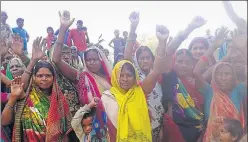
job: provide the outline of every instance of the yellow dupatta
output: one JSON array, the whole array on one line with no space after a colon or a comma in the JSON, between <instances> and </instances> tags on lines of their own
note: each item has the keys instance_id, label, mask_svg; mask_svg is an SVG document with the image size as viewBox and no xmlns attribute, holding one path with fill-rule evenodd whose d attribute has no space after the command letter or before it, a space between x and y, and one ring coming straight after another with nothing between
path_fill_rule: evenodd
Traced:
<instances>
[{"instance_id":1,"label":"yellow dupatta","mask_svg":"<svg viewBox=\"0 0 248 142\"><path fill-rule=\"evenodd\" d=\"M127 92L125 92L121 87L120 89L119 81L120 75L123 65L127 63L132 65L135 70L136 74L136 79L138 82L139 78L138 73L136 69L134 67L132 63L126 60L125 60L118 62L115 66L112 72L111 80L112 86L110 90L111 94L115 97L119 107L118 114L117 136L116 141L119 142L151 142L152 140L151 128L149 116L148 112L148 108L144 92L140 86L136 84Z\"/></svg>"}]
</instances>

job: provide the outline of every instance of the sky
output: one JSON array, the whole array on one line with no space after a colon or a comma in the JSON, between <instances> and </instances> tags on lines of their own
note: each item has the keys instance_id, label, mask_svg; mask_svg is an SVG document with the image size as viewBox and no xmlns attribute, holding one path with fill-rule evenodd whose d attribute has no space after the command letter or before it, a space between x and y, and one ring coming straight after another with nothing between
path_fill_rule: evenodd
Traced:
<instances>
[{"instance_id":1,"label":"sky","mask_svg":"<svg viewBox=\"0 0 248 142\"><path fill-rule=\"evenodd\" d=\"M24 27L28 32L30 36L30 41L28 44L28 49L30 53L32 49L32 41L38 36L47 37L46 28L51 25L56 31L59 27L59 21L58 10L69 10L71 13L71 17L75 18L75 20L83 20L84 24L87 28L91 42L96 43L99 36L102 32L104 40L103 44L104 48L108 48L112 54L113 50L108 45L109 41L114 37L114 30L119 29L121 34L124 30L129 31L130 23L128 17L132 11L138 11L140 14L140 21L137 30L137 35L145 35L154 36L155 32L156 24L162 24L168 27L171 36L175 36L179 31L184 29L195 16L201 16L208 21L204 26L191 33L187 40L183 42L180 48L184 48L188 46L189 42L196 36L204 36L206 29L210 29L213 34L215 29L223 25L232 29L236 27L228 17L224 9L221 1L1 1L1 10L7 11L8 17L7 23L12 27L16 27L16 19L20 17L25 19L24 23ZM247 21L247 1L231 1L232 4L236 13ZM71 27L75 29L76 25L75 21Z\"/></svg>"}]
</instances>

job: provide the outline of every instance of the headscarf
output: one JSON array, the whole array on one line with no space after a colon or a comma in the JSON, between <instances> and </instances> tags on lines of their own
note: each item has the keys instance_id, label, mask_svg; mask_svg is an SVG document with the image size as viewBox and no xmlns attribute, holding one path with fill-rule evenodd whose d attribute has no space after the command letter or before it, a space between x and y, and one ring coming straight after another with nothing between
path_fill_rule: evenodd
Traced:
<instances>
[{"instance_id":1,"label":"headscarf","mask_svg":"<svg viewBox=\"0 0 248 142\"><path fill-rule=\"evenodd\" d=\"M31 78L30 84L27 91L27 96L24 101L19 102L17 105L17 113L15 117L15 123L13 135L13 142L19 142L23 140L26 141L49 141L47 142L56 141L63 141L65 135L68 134L71 129L71 125L70 123L71 119L71 115L70 113L68 104L56 80L57 76L55 72L51 96L47 96L35 85Z\"/></svg>"},{"instance_id":2,"label":"headscarf","mask_svg":"<svg viewBox=\"0 0 248 142\"><path fill-rule=\"evenodd\" d=\"M241 113L240 113L232 102L228 95L221 91L217 85L215 80L216 70L219 66L226 65L232 68L232 70L234 76L234 80L235 86L237 81L237 80L234 69L232 67L231 64L230 64L226 62L221 62L217 64L216 64L213 70L212 74L212 78L211 85L213 89L213 97L211 103L210 110L210 114L207 126L207 129L204 138L204 142L209 142L211 138L212 134L212 130L216 128L213 127L214 121L217 117L225 117L238 120L240 121L243 127L244 127L244 116L241 108Z\"/></svg>"},{"instance_id":3,"label":"headscarf","mask_svg":"<svg viewBox=\"0 0 248 142\"><path fill-rule=\"evenodd\" d=\"M111 67L105 55L101 50L97 48L91 47L92 48L87 48L87 49L84 53L83 58L84 68L83 72L79 73L78 72L77 79L78 81L77 86L79 95L79 99L81 104L87 104L95 97L101 98L102 93L106 90L109 90L111 86L110 85L110 75ZM93 129L91 133L91 138L94 138L95 140L104 141L108 139L107 136L107 117L103 107L102 103L100 102L96 110L96 115L94 119ZM107 78L107 80L90 71L86 66L85 55L90 50L95 50L97 53L100 60L102 69Z\"/></svg>"},{"instance_id":4,"label":"headscarf","mask_svg":"<svg viewBox=\"0 0 248 142\"><path fill-rule=\"evenodd\" d=\"M49 57L51 65L52 65L57 74L57 80L58 84L60 87L62 92L66 98L68 102L70 110L73 116L80 107L79 101L79 97L77 91L77 90L74 84L67 79L62 73L61 74L52 60L54 49L54 45L50 50L51 56ZM70 48L67 46L65 44L63 48Z\"/></svg>"},{"instance_id":5,"label":"headscarf","mask_svg":"<svg viewBox=\"0 0 248 142\"><path fill-rule=\"evenodd\" d=\"M148 96L148 107L150 114L152 126L152 129L154 129L160 126L162 122L162 118L164 111L161 101L162 95L162 90L161 85L157 82L153 90ZM137 52L141 47L138 47L136 51L134 57L133 62L134 60L134 64L137 70L139 75L140 81L143 81L146 77L147 76L142 70L139 65L138 61ZM151 51L150 50L151 56L154 56L153 55ZM144 47L148 49L149 50L151 49L147 47L146 47Z\"/></svg>"},{"instance_id":6,"label":"headscarf","mask_svg":"<svg viewBox=\"0 0 248 142\"><path fill-rule=\"evenodd\" d=\"M15 57L11 59L7 66L6 75L8 78L8 79L13 80L13 76L11 72L10 71L10 65L11 61L16 60L17 60L17 62L21 65L23 69L26 69L25 65L23 63L19 58Z\"/></svg>"},{"instance_id":7,"label":"headscarf","mask_svg":"<svg viewBox=\"0 0 248 142\"><path fill-rule=\"evenodd\" d=\"M127 92L123 90L120 86L119 80L120 78L120 74L124 64L130 64L134 67L131 62L130 62L126 60L121 60L123 61L118 62L114 68L112 72L111 80L112 86L110 90L111 93L115 98L117 102L119 107L118 114L117 138L117 142L127 141L132 142L150 142L152 141L151 130L150 121L148 111L148 107L146 101L145 95L140 85L136 84ZM135 76L137 81L139 81L139 79L138 72L135 70Z\"/></svg>"}]
</instances>

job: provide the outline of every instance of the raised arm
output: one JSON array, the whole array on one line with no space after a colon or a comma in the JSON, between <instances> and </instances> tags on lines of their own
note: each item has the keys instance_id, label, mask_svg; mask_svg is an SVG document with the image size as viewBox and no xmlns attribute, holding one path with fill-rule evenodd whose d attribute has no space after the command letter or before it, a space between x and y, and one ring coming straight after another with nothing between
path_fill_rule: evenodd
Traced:
<instances>
[{"instance_id":1,"label":"raised arm","mask_svg":"<svg viewBox=\"0 0 248 142\"><path fill-rule=\"evenodd\" d=\"M1 63L1 65L4 59L4 56L8 53L9 47L7 46L6 39L0 39L0 48L1 50L0 51Z\"/></svg>"},{"instance_id":2,"label":"raised arm","mask_svg":"<svg viewBox=\"0 0 248 142\"><path fill-rule=\"evenodd\" d=\"M17 100L22 99L25 97L25 94L23 90L23 85L24 85L21 81L21 77L16 77L18 78L14 78L14 79L11 83L11 94L7 103L2 113L1 119L1 123L3 126L8 125L13 121L14 115L14 107L17 101Z\"/></svg>"},{"instance_id":3,"label":"raised arm","mask_svg":"<svg viewBox=\"0 0 248 142\"><path fill-rule=\"evenodd\" d=\"M247 37L240 34L242 33L238 32L235 28L235 30L231 32L232 41L233 45L235 48L236 49L241 52L241 54L243 55L243 59L244 57L247 61Z\"/></svg>"},{"instance_id":4,"label":"raised arm","mask_svg":"<svg viewBox=\"0 0 248 142\"><path fill-rule=\"evenodd\" d=\"M64 45L64 37L66 32L71 25L74 21L74 19L70 20L70 15L69 11L64 11L62 15L61 14L59 11L60 21L60 25L59 34L57 40L54 45L54 52L52 56L52 60L55 64L58 69L65 77L74 82L75 81L76 81L77 74L77 70L75 69L65 62L61 60L62 49L61 49Z\"/></svg>"},{"instance_id":5,"label":"raised arm","mask_svg":"<svg viewBox=\"0 0 248 142\"><path fill-rule=\"evenodd\" d=\"M23 40L21 38L19 34L15 34L11 37L13 38L13 43L11 47L11 48L14 53L14 54L18 55L26 67L27 67L30 61L30 58L24 54L23 49L24 44L23 46Z\"/></svg>"},{"instance_id":6,"label":"raised arm","mask_svg":"<svg viewBox=\"0 0 248 142\"><path fill-rule=\"evenodd\" d=\"M165 54L167 39L169 35L169 31L165 26L161 25L157 25L156 29L156 33L159 43L158 48L157 46L156 52L154 64L154 68L153 69L143 81L141 85L145 94L150 94L154 88L158 80L160 75L162 74L163 70L163 63L166 61L165 58L166 55Z\"/></svg>"},{"instance_id":7,"label":"raised arm","mask_svg":"<svg viewBox=\"0 0 248 142\"><path fill-rule=\"evenodd\" d=\"M218 47L224 43L224 39L229 31L225 27L221 27L221 28L218 32L214 39L213 43L208 49L197 63L195 67L193 72L196 80L196 88L200 89L200 88L204 87L207 82L205 80L202 74L203 70L205 70L206 66L208 65L208 61L211 56Z\"/></svg>"},{"instance_id":8,"label":"raised arm","mask_svg":"<svg viewBox=\"0 0 248 142\"><path fill-rule=\"evenodd\" d=\"M24 84L24 89L26 90L29 84L29 81L31 77L33 69L36 63L45 56L45 52L47 48L46 47L46 40L41 37L38 37L34 40L33 45L32 52L32 56L28 65L22 76L22 81Z\"/></svg>"},{"instance_id":9,"label":"raised arm","mask_svg":"<svg viewBox=\"0 0 248 142\"><path fill-rule=\"evenodd\" d=\"M224 8L227 13L229 17L236 25L239 30L243 31L245 30L246 32L247 28L247 23L241 18L236 14L233 8L231 3L229 2L231 1L223 1Z\"/></svg>"},{"instance_id":10,"label":"raised arm","mask_svg":"<svg viewBox=\"0 0 248 142\"><path fill-rule=\"evenodd\" d=\"M125 49L124 54L124 59L128 60L132 62L133 61L132 59L132 55L134 51L133 51L133 47L134 47L136 43L136 39L137 37L136 32L135 34L139 21L139 13L137 12L132 12L129 18L130 22L131 22L129 35L127 40Z\"/></svg>"},{"instance_id":11,"label":"raised arm","mask_svg":"<svg viewBox=\"0 0 248 142\"><path fill-rule=\"evenodd\" d=\"M171 42L170 41L166 49L166 55L168 56L166 62L163 64L164 68L164 72L167 73L171 71L172 69L172 57L177 49L178 49L181 44L188 36L192 31L204 25L205 25L206 21L202 17L196 16L187 27L184 31L178 33L176 37L173 38Z\"/></svg>"},{"instance_id":12,"label":"raised arm","mask_svg":"<svg viewBox=\"0 0 248 142\"><path fill-rule=\"evenodd\" d=\"M10 81L2 72L1 75L1 83L3 83L8 87L10 87L11 83L11 79Z\"/></svg>"}]
</instances>

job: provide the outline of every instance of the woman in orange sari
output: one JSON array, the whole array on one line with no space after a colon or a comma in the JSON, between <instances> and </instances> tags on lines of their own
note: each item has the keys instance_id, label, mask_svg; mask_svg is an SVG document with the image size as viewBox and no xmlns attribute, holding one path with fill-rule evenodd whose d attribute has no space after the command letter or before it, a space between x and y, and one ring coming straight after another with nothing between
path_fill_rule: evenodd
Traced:
<instances>
[{"instance_id":1,"label":"woman in orange sari","mask_svg":"<svg viewBox=\"0 0 248 142\"><path fill-rule=\"evenodd\" d=\"M205 101L204 112L205 116L205 120L208 120L206 132L204 138L203 142L210 142L212 138L218 139L220 135L216 134L213 135L214 124L214 120L219 117L224 117L239 120L244 128L245 124L244 119L243 103L244 103L243 99L245 96L245 86L241 83L237 83L236 75L232 65L226 62L221 62L215 65L212 73L212 77L211 86L205 81L201 73L204 69L208 63L209 56L213 54L213 53L219 45L224 42L224 38L228 32L226 28L222 27L216 37L214 41L212 46L208 50L200 59L195 67L194 72L195 77L197 82L196 81L197 86L196 86L201 93L204 97Z\"/></svg>"}]
</instances>

